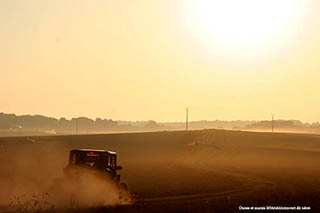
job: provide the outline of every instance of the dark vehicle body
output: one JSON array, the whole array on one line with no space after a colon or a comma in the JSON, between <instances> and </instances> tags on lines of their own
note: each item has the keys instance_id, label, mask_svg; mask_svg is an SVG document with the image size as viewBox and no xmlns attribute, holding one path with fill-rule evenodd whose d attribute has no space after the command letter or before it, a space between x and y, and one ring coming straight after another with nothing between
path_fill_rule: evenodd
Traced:
<instances>
[{"instance_id":1,"label":"dark vehicle body","mask_svg":"<svg viewBox=\"0 0 320 213\"><path fill-rule=\"evenodd\" d=\"M89 149L77 149L75 150L71 150L70 152L68 165L64 169L64 174L66 178L73 180L78 179L85 175L92 175L97 177L114 181L115 184L119 185L120 179L120 174L117 173L117 170L121 170L123 168L117 165L117 156L116 152L109 151L105 150Z\"/></svg>"}]
</instances>

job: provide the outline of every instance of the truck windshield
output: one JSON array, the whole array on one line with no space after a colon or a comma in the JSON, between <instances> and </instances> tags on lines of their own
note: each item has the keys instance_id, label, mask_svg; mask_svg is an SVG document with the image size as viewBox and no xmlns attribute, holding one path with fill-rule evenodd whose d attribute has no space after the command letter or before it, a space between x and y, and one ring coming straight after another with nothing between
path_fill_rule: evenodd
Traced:
<instances>
[{"instance_id":1,"label":"truck windshield","mask_svg":"<svg viewBox=\"0 0 320 213\"><path fill-rule=\"evenodd\" d=\"M93 166L97 164L97 163L101 164L103 161L103 156L99 155L101 154L95 154L83 153L79 155L78 155L75 160L75 164L87 164ZM106 165L106 162L105 163Z\"/></svg>"},{"instance_id":2,"label":"truck windshield","mask_svg":"<svg viewBox=\"0 0 320 213\"><path fill-rule=\"evenodd\" d=\"M116 168L116 156L115 154L97 153L92 154L88 153L82 153L79 155L75 155L77 154L72 155L70 162L72 164L83 165L87 165L91 167L105 168L107 167L113 170L117 169Z\"/></svg>"}]
</instances>

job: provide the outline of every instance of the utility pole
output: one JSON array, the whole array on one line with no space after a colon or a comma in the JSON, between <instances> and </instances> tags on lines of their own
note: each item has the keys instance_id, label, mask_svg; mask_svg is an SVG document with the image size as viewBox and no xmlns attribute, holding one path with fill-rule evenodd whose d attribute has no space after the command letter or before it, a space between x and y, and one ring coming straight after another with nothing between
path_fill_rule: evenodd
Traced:
<instances>
[{"instance_id":1,"label":"utility pole","mask_svg":"<svg viewBox=\"0 0 320 213\"><path fill-rule=\"evenodd\" d=\"M76 120L76 133L78 136L78 117Z\"/></svg>"},{"instance_id":2,"label":"utility pole","mask_svg":"<svg viewBox=\"0 0 320 213\"><path fill-rule=\"evenodd\" d=\"M188 131L188 108L186 108L186 131Z\"/></svg>"},{"instance_id":3,"label":"utility pole","mask_svg":"<svg viewBox=\"0 0 320 213\"><path fill-rule=\"evenodd\" d=\"M272 134L274 131L274 115L272 115Z\"/></svg>"}]
</instances>

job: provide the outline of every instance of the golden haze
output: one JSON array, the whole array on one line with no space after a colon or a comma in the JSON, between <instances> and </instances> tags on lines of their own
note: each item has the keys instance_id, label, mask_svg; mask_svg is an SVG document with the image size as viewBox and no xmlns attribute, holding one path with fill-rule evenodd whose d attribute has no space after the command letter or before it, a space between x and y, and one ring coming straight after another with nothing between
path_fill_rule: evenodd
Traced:
<instances>
[{"instance_id":1,"label":"golden haze","mask_svg":"<svg viewBox=\"0 0 320 213\"><path fill-rule=\"evenodd\" d=\"M147 0L131 1L68 1L62 0L50 1L36 0L24 1L12 0L0 2L0 57L1 61L0 94L0 111L22 114L42 114L57 117L63 116L72 117L81 115L91 117L104 117L126 120L141 120L152 119L160 121L184 120L184 107L189 106L191 120L214 119L267 119L273 113L284 119L293 118L305 121L319 121L318 107L320 103L317 92L319 88L320 49L319 14L320 5L318 1L262 1L261 5L249 0L221 2L223 1L151 1ZM210 11L221 11L215 15Z\"/></svg>"}]
</instances>

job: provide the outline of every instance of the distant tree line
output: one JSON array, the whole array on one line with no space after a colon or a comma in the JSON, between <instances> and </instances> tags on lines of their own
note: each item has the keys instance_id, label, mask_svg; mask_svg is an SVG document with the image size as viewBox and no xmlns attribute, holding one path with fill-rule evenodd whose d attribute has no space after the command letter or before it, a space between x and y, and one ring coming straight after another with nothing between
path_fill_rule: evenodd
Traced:
<instances>
[{"instance_id":1,"label":"distant tree line","mask_svg":"<svg viewBox=\"0 0 320 213\"><path fill-rule=\"evenodd\" d=\"M272 128L272 124L274 128L283 129L298 129L296 130L303 129L315 130L319 129L320 131L320 123L318 122L308 123L304 123L298 120L274 120L273 122L270 120L264 120L266 121L261 121L254 123L248 125L243 128L248 129L268 129Z\"/></svg>"},{"instance_id":2,"label":"distant tree line","mask_svg":"<svg viewBox=\"0 0 320 213\"><path fill-rule=\"evenodd\" d=\"M69 119L63 118L58 119L39 115L20 115L0 113L0 133L7 132L15 133L28 132L36 133L61 134L74 134L77 132L80 134L99 133L112 132L135 131L152 131L175 130L185 130L185 122L166 122L160 123L152 120L146 121L115 121L111 119L104 119L100 118L92 119L85 117L81 117ZM200 121L195 121L189 122L189 129L210 129L214 128L219 129L250 130L258 130L271 129L272 123L270 120L260 121L241 121L243 120L229 121L217 120L211 121L204 120ZM273 124L276 129L289 129L313 132L320 132L320 122L308 123L304 123L298 120L275 120Z\"/></svg>"},{"instance_id":3,"label":"distant tree line","mask_svg":"<svg viewBox=\"0 0 320 213\"><path fill-rule=\"evenodd\" d=\"M55 119L57 118L48 117L40 115L24 115L18 116L14 114L10 114L0 113L0 130L15 131L33 131L40 132L51 131L57 133L74 133L77 131L80 133L105 132L112 131L138 131L143 130L147 131L154 130L160 130L166 128L153 120L144 122L142 124L138 125L133 122L123 122L115 121L111 119L105 119L97 118L94 120L89 118L83 117L73 118L69 120L65 118Z\"/></svg>"}]
</instances>

